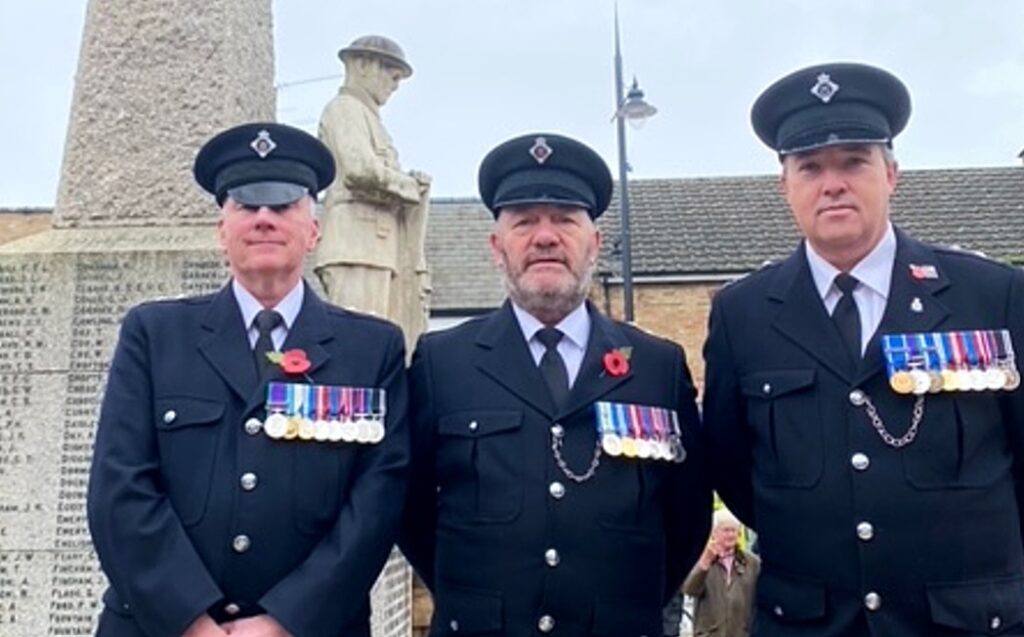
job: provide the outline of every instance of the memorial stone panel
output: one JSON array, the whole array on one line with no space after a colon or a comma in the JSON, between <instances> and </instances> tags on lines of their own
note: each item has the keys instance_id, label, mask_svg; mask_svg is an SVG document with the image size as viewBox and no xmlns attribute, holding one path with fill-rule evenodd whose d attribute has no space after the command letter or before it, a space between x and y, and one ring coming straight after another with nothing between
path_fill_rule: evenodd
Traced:
<instances>
[{"instance_id":1,"label":"memorial stone panel","mask_svg":"<svg viewBox=\"0 0 1024 637\"><path fill-rule=\"evenodd\" d=\"M0 636L91 635L105 582L91 547L86 518L86 494L97 411L120 322L129 307L146 300L212 292L221 286L228 275L212 242L212 227L195 229L210 237L205 248L192 251L135 252L120 250L50 254L0 255L0 395L0 529ZM91 243L100 234L80 232L68 239ZM109 247L123 248L115 238L107 237Z\"/></svg>"}]
</instances>

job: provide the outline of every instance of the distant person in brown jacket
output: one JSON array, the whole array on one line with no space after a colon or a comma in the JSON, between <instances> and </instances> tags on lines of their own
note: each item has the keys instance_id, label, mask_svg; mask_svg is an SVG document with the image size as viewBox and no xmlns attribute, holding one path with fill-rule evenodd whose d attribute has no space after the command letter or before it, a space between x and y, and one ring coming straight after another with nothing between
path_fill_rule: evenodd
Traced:
<instances>
[{"instance_id":1,"label":"distant person in brown jacket","mask_svg":"<svg viewBox=\"0 0 1024 637\"><path fill-rule=\"evenodd\" d=\"M740 527L738 521L725 509L716 512L709 542L684 583L683 592L695 599L694 616L694 637L746 637L750 634L755 598L756 581L760 570L760 560L754 555L738 547Z\"/></svg>"}]
</instances>

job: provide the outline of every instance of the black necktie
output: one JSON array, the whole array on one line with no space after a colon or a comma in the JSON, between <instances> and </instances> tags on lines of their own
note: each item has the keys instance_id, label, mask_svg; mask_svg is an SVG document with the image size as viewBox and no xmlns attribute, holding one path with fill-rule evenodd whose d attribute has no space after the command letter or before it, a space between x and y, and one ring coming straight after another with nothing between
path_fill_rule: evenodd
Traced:
<instances>
[{"instance_id":1,"label":"black necktie","mask_svg":"<svg viewBox=\"0 0 1024 637\"><path fill-rule=\"evenodd\" d=\"M568 396L569 390L569 379L564 361L557 349L557 345L563 337L562 331L552 327L545 327L536 333L536 338L545 346L546 350L540 361L539 368L548 387L556 408L561 408Z\"/></svg>"},{"instance_id":2,"label":"black necktie","mask_svg":"<svg viewBox=\"0 0 1024 637\"><path fill-rule=\"evenodd\" d=\"M265 378L273 365L267 358L267 353L275 351L271 333L277 327L284 321L277 311L263 309L255 316L254 323L258 331L258 336L253 351L257 372L260 379Z\"/></svg>"},{"instance_id":3,"label":"black necktie","mask_svg":"<svg viewBox=\"0 0 1024 637\"><path fill-rule=\"evenodd\" d=\"M843 293L833 312L832 318L851 356L855 366L859 364L862 357L861 342L861 325L859 311L852 292L860 282L848 273L839 273L834 280L834 284Z\"/></svg>"}]
</instances>

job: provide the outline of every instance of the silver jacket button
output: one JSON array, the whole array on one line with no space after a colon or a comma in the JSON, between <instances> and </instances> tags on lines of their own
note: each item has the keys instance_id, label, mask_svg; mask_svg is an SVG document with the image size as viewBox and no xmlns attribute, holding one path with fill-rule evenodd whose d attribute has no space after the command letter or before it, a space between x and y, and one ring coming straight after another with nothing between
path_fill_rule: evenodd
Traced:
<instances>
[{"instance_id":1,"label":"silver jacket button","mask_svg":"<svg viewBox=\"0 0 1024 637\"><path fill-rule=\"evenodd\" d=\"M247 472L240 477L240 484L242 489L246 491L252 491L258 485L258 479L255 473Z\"/></svg>"},{"instance_id":2,"label":"silver jacket button","mask_svg":"<svg viewBox=\"0 0 1024 637\"><path fill-rule=\"evenodd\" d=\"M239 534L233 538L232 545L233 550L237 553L244 553L249 550L251 543L250 538L244 534Z\"/></svg>"},{"instance_id":3,"label":"silver jacket button","mask_svg":"<svg viewBox=\"0 0 1024 637\"><path fill-rule=\"evenodd\" d=\"M251 418L245 422L244 428L246 433L253 436L258 434L262 430L263 424L259 419L255 418Z\"/></svg>"},{"instance_id":4,"label":"silver jacket button","mask_svg":"<svg viewBox=\"0 0 1024 637\"><path fill-rule=\"evenodd\" d=\"M169 424L173 422L177 418L177 414L175 410L171 409L164 412L162 419L165 424Z\"/></svg>"},{"instance_id":5,"label":"silver jacket button","mask_svg":"<svg viewBox=\"0 0 1024 637\"><path fill-rule=\"evenodd\" d=\"M851 457L851 464L856 471L865 471L870 465L870 459L866 454L858 452Z\"/></svg>"},{"instance_id":6,"label":"silver jacket button","mask_svg":"<svg viewBox=\"0 0 1024 637\"><path fill-rule=\"evenodd\" d=\"M538 622L538 628L541 632L545 633L549 633L554 629L555 625L555 620L549 615L543 615Z\"/></svg>"},{"instance_id":7,"label":"silver jacket button","mask_svg":"<svg viewBox=\"0 0 1024 637\"><path fill-rule=\"evenodd\" d=\"M545 561L549 567L555 567L559 564L560 560L560 556L557 550L553 548L545 550Z\"/></svg>"},{"instance_id":8,"label":"silver jacket button","mask_svg":"<svg viewBox=\"0 0 1024 637\"><path fill-rule=\"evenodd\" d=\"M556 499L560 499L564 497L565 493L565 486L560 482L556 481L549 484L549 492L552 497Z\"/></svg>"},{"instance_id":9,"label":"silver jacket button","mask_svg":"<svg viewBox=\"0 0 1024 637\"><path fill-rule=\"evenodd\" d=\"M859 539L866 542L872 540L874 535L873 525L870 523L865 521L858 524L856 528L856 532Z\"/></svg>"},{"instance_id":10,"label":"silver jacket button","mask_svg":"<svg viewBox=\"0 0 1024 637\"><path fill-rule=\"evenodd\" d=\"M877 611L881 606L882 600L880 595L873 591L866 594L864 598L864 604L867 609L871 611Z\"/></svg>"},{"instance_id":11,"label":"silver jacket button","mask_svg":"<svg viewBox=\"0 0 1024 637\"><path fill-rule=\"evenodd\" d=\"M863 391L858 389L850 392L849 396L849 400L851 404L858 407L864 405L866 401L866 396Z\"/></svg>"}]
</instances>

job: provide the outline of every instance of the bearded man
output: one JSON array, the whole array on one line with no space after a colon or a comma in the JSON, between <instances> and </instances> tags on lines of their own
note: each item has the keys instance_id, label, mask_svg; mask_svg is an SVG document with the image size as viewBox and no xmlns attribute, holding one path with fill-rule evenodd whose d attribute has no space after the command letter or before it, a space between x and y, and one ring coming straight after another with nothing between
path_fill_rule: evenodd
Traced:
<instances>
[{"instance_id":1,"label":"bearded man","mask_svg":"<svg viewBox=\"0 0 1024 637\"><path fill-rule=\"evenodd\" d=\"M602 237L593 222L608 206L613 184L606 163L586 145L557 134L528 134L502 143L484 158L479 173L480 194L496 220L489 246L510 298L499 310L451 329L421 337L410 370L414 425L414 466L400 546L433 593L436 606L430 635L495 634L516 637L546 633L570 636L661 634L661 609L697 559L710 526L710 493L704 474L695 392L681 347L605 317L586 300Z\"/></svg>"}]
</instances>

